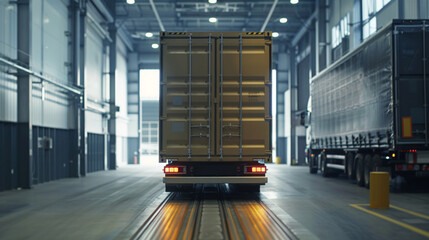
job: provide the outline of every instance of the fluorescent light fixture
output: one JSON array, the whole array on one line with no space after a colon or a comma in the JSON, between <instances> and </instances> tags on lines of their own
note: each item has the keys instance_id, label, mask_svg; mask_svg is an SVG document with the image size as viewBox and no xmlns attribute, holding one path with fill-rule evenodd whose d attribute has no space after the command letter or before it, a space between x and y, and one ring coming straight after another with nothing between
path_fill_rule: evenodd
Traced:
<instances>
[{"instance_id":1,"label":"fluorescent light fixture","mask_svg":"<svg viewBox=\"0 0 429 240\"><path fill-rule=\"evenodd\" d=\"M134 4L135 2L135 0L126 0L126 3L129 4Z\"/></svg>"},{"instance_id":2,"label":"fluorescent light fixture","mask_svg":"<svg viewBox=\"0 0 429 240\"><path fill-rule=\"evenodd\" d=\"M144 35L148 38L149 38L153 37L153 33L149 32L148 32Z\"/></svg>"},{"instance_id":3,"label":"fluorescent light fixture","mask_svg":"<svg viewBox=\"0 0 429 240\"><path fill-rule=\"evenodd\" d=\"M277 32L273 32L272 35L274 37L278 37L279 35L279 33Z\"/></svg>"},{"instance_id":4,"label":"fluorescent light fixture","mask_svg":"<svg viewBox=\"0 0 429 240\"><path fill-rule=\"evenodd\" d=\"M159 44L154 43L153 45L152 43L152 48L156 49L159 48Z\"/></svg>"},{"instance_id":5,"label":"fluorescent light fixture","mask_svg":"<svg viewBox=\"0 0 429 240\"><path fill-rule=\"evenodd\" d=\"M214 23L218 22L217 21L217 18L211 17L210 19L209 17L209 22Z\"/></svg>"},{"instance_id":6,"label":"fluorescent light fixture","mask_svg":"<svg viewBox=\"0 0 429 240\"><path fill-rule=\"evenodd\" d=\"M280 23L285 23L289 20L286 18L280 18L279 22L280 20Z\"/></svg>"},{"instance_id":7,"label":"fluorescent light fixture","mask_svg":"<svg viewBox=\"0 0 429 240\"><path fill-rule=\"evenodd\" d=\"M217 0L209 0L207 1L211 4L213 4L217 3Z\"/></svg>"},{"instance_id":8,"label":"fluorescent light fixture","mask_svg":"<svg viewBox=\"0 0 429 240\"><path fill-rule=\"evenodd\" d=\"M292 4L296 4L299 3L299 0L290 0L291 5Z\"/></svg>"}]
</instances>

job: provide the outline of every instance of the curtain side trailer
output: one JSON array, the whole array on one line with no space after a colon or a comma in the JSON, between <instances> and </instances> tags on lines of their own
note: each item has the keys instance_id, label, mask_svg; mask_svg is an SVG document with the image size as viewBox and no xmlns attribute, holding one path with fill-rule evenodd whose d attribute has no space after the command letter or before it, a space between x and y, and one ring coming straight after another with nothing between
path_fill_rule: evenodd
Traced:
<instances>
[{"instance_id":1,"label":"curtain side trailer","mask_svg":"<svg viewBox=\"0 0 429 240\"><path fill-rule=\"evenodd\" d=\"M427 59L429 55L429 20L394 20L391 24L380 30L354 50L310 80L310 99L308 113L306 117L307 136L306 159L309 165L310 174L321 170L323 176L336 175L343 172L351 179L356 179L357 185L369 187L370 171L389 171L392 179L391 183L400 183L403 179L429 176L429 78L428 74L429 66Z\"/></svg>"}]
</instances>

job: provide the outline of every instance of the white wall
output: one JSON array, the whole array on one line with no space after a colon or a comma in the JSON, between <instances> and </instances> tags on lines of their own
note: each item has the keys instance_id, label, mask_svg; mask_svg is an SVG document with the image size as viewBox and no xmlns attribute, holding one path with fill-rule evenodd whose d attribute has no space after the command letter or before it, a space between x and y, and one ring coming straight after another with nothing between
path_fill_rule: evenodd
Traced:
<instances>
[{"instance_id":1,"label":"white wall","mask_svg":"<svg viewBox=\"0 0 429 240\"><path fill-rule=\"evenodd\" d=\"M17 8L15 4L9 4L9 1L0 1L0 22L4 24L0 24L0 55L13 59L17 59ZM17 82L15 76L4 73L9 69L0 65L0 121L4 121L17 122Z\"/></svg>"},{"instance_id":2,"label":"white wall","mask_svg":"<svg viewBox=\"0 0 429 240\"><path fill-rule=\"evenodd\" d=\"M31 69L53 80L66 84L71 81L68 74L70 70L67 64L70 60L68 38L65 32L70 31L69 27L68 8L69 1L65 0L41 0L39 1L30 1L31 18L30 49L31 56L30 61ZM32 108L32 121L33 125L66 129L71 127L68 121L68 116L70 109L70 102L67 95L63 93L60 89L49 84L33 84L32 93L33 91ZM40 82L40 79L32 77L33 82Z\"/></svg>"}]
</instances>

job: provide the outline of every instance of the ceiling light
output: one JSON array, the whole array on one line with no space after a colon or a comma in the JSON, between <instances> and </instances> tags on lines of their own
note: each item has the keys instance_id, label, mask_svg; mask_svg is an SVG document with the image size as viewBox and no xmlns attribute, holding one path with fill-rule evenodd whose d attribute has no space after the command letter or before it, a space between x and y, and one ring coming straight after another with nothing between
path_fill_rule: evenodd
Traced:
<instances>
[{"instance_id":1,"label":"ceiling light","mask_svg":"<svg viewBox=\"0 0 429 240\"><path fill-rule=\"evenodd\" d=\"M280 23L285 23L289 20L286 18L280 18L279 22L280 20Z\"/></svg>"},{"instance_id":2,"label":"ceiling light","mask_svg":"<svg viewBox=\"0 0 429 240\"><path fill-rule=\"evenodd\" d=\"M149 38L153 37L153 33L149 32L148 32L144 35L148 38Z\"/></svg>"},{"instance_id":3,"label":"ceiling light","mask_svg":"<svg viewBox=\"0 0 429 240\"><path fill-rule=\"evenodd\" d=\"M209 22L213 23L217 22L217 18L211 17L213 18L209 18Z\"/></svg>"},{"instance_id":4,"label":"ceiling light","mask_svg":"<svg viewBox=\"0 0 429 240\"><path fill-rule=\"evenodd\" d=\"M217 3L217 0L209 0L207 1L211 4L213 4Z\"/></svg>"},{"instance_id":5,"label":"ceiling light","mask_svg":"<svg viewBox=\"0 0 429 240\"><path fill-rule=\"evenodd\" d=\"M134 4L135 2L135 0L126 0L126 3L129 4Z\"/></svg>"},{"instance_id":6,"label":"ceiling light","mask_svg":"<svg viewBox=\"0 0 429 240\"><path fill-rule=\"evenodd\" d=\"M159 48L159 44L154 43L153 45L152 43L152 48L156 49Z\"/></svg>"},{"instance_id":7,"label":"ceiling light","mask_svg":"<svg viewBox=\"0 0 429 240\"><path fill-rule=\"evenodd\" d=\"M279 33L277 32L273 32L272 35L274 37L278 37L279 35Z\"/></svg>"},{"instance_id":8,"label":"ceiling light","mask_svg":"<svg viewBox=\"0 0 429 240\"><path fill-rule=\"evenodd\" d=\"M290 3L292 4L296 4L300 1L298 0L290 0Z\"/></svg>"}]
</instances>

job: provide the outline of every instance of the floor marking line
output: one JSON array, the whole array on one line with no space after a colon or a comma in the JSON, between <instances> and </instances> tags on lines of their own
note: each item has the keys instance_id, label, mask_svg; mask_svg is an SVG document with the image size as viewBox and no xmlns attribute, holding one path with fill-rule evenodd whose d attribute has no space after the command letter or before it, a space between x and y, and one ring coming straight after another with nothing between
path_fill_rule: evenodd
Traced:
<instances>
[{"instance_id":1,"label":"floor marking line","mask_svg":"<svg viewBox=\"0 0 429 240\"><path fill-rule=\"evenodd\" d=\"M398 225L414 232L429 238L429 232L425 231L407 224L393 219L378 213L371 211L360 206L362 204L350 204L350 206L370 214L378 217L385 220Z\"/></svg>"},{"instance_id":2,"label":"floor marking line","mask_svg":"<svg viewBox=\"0 0 429 240\"><path fill-rule=\"evenodd\" d=\"M415 212L414 212L410 210L404 209L396 206L390 205L390 207L406 213L422 218L429 220L429 216Z\"/></svg>"}]
</instances>

